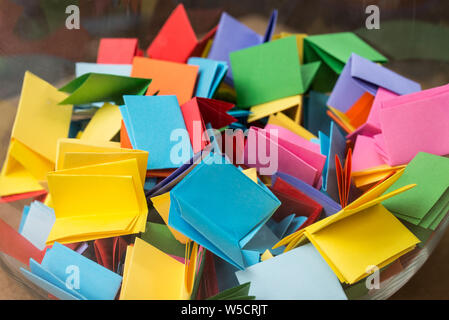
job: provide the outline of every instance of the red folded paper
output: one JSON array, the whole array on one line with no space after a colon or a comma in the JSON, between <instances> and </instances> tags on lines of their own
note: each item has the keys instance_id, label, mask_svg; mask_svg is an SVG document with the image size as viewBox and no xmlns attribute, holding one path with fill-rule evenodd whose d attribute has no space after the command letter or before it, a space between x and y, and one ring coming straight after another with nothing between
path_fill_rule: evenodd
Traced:
<instances>
[{"instance_id":1,"label":"red folded paper","mask_svg":"<svg viewBox=\"0 0 449 320\"><path fill-rule=\"evenodd\" d=\"M342 167L340 160L337 155L335 155L336 169L337 180L339 195L340 203L343 209L348 204L349 194L351 183L352 151L353 150L349 148L347 153L344 167Z\"/></svg>"},{"instance_id":2,"label":"red folded paper","mask_svg":"<svg viewBox=\"0 0 449 320\"><path fill-rule=\"evenodd\" d=\"M323 209L322 206L311 198L282 179L278 177L273 185L270 189L274 194L281 201L281 205L273 215L273 219L278 222L291 214L295 214L295 216L304 216L308 218L300 227L301 229L313 223L318 220Z\"/></svg>"},{"instance_id":3,"label":"red folded paper","mask_svg":"<svg viewBox=\"0 0 449 320\"><path fill-rule=\"evenodd\" d=\"M104 64L132 64L133 56L142 56L144 52L138 49L138 38L104 38L100 40L98 51L97 59L97 63Z\"/></svg>"},{"instance_id":4,"label":"red folded paper","mask_svg":"<svg viewBox=\"0 0 449 320\"><path fill-rule=\"evenodd\" d=\"M170 15L155 38L147 49L147 55L151 58L176 62L185 63L190 56L199 56L201 55L209 40L215 35L216 27L207 33L205 37L199 42L192 27L183 4L179 4Z\"/></svg>"},{"instance_id":5,"label":"red folded paper","mask_svg":"<svg viewBox=\"0 0 449 320\"><path fill-rule=\"evenodd\" d=\"M12 257L28 266L30 258L34 259L36 262L41 263L47 248L41 251L25 238L17 232L17 231L4 221L0 218L0 252L4 253Z\"/></svg>"}]
</instances>

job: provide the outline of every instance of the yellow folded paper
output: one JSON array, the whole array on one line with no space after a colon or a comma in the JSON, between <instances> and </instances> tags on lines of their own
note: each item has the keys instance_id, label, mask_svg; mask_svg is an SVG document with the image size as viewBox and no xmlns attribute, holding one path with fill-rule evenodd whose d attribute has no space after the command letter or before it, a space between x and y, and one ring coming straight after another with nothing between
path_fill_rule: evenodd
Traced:
<instances>
[{"instance_id":1,"label":"yellow folded paper","mask_svg":"<svg viewBox=\"0 0 449 320\"><path fill-rule=\"evenodd\" d=\"M280 126L287 129L304 138L308 140L314 139L318 138L310 132L283 113L279 112L280 113L270 115L269 119L268 120L268 124L271 124Z\"/></svg>"},{"instance_id":2,"label":"yellow folded paper","mask_svg":"<svg viewBox=\"0 0 449 320\"><path fill-rule=\"evenodd\" d=\"M89 141L87 141L76 139L61 139L58 143L56 170L68 169L103 163L132 159L136 159L138 164L140 174L140 178L143 186L145 182L146 171L148 159L148 152L146 151L131 149L117 147L115 143L111 144L110 142L100 144Z\"/></svg>"},{"instance_id":3,"label":"yellow folded paper","mask_svg":"<svg viewBox=\"0 0 449 320\"><path fill-rule=\"evenodd\" d=\"M178 231L168 225L169 214L170 206L170 193L168 192L161 195L157 196L151 198L151 203L152 201L154 207L164 221L175 238L175 239L184 244L186 244L189 240L190 239Z\"/></svg>"},{"instance_id":4,"label":"yellow folded paper","mask_svg":"<svg viewBox=\"0 0 449 320\"><path fill-rule=\"evenodd\" d=\"M405 167L405 165L397 166L393 167L386 165L382 165L368 169L352 173L352 179L354 183L357 188L363 188L369 186L382 180L388 177L392 173L401 169Z\"/></svg>"},{"instance_id":5,"label":"yellow folded paper","mask_svg":"<svg viewBox=\"0 0 449 320\"><path fill-rule=\"evenodd\" d=\"M279 99L251 107L249 111L251 112L248 118L248 123L252 122L276 113L282 111L290 117L295 123L299 124L300 120L302 101L302 95L296 95L290 97Z\"/></svg>"},{"instance_id":6,"label":"yellow folded paper","mask_svg":"<svg viewBox=\"0 0 449 320\"><path fill-rule=\"evenodd\" d=\"M27 71L25 75L20 99L11 135L10 146L0 176L0 196L4 196L41 190L45 189L39 182L45 180L48 172L53 170L56 158L56 147L58 139L67 137L70 124L73 106L57 104L68 96L48 83Z\"/></svg>"},{"instance_id":7,"label":"yellow folded paper","mask_svg":"<svg viewBox=\"0 0 449 320\"><path fill-rule=\"evenodd\" d=\"M303 46L304 40L308 35L309 34L301 33L296 33L294 34L286 32L281 32L280 34L274 35L272 39L275 40L280 39L294 35L296 36L300 62L302 65L303 61Z\"/></svg>"},{"instance_id":8,"label":"yellow folded paper","mask_svg":"<svg viewBox=\"0 0 449 320\"><path fill-rule=\"evenodd\" d=\"M139 238L135 238L134 246L128 246L126 254L120 300L176 300L189 299L192 290L196 268L196 262L198 246L194 244L187 265L180 262ZM186 251L190 250L186 247Z\"/></svg>"},{"instance_id":9,"label":"yellow folded paper","mask_svg":"<svg viewBox=\"0 0 449 320\"><path fill-rule=\"evenodd\" d=\"M110 141L120 131L122 118L120 110L118 106L106 103L101 107L97 111L91 119L81 135L80 139L84 140L101 142Z\"/></svg>"},{"instance_id":10,"label":"yellow folded paper","mask_svg":"<svg viewBox=\"0 0 449 320\"><path fill-rule=\"evenodd\" d=\"M419 240L392 214L379 203L389 198L412 188L416 185L408 185L387 194L381 195L403 174L402 170L363 195L339 212L288 236L280 241L274 248L286 244L286 251L303 244L307 239L313 244L333 270L341 282L352 284L369 275L374 265L381 269L402 255L414 249Z\"/></svg>"},{"instance_id":11,"label":"yellow folded paper","mask_svg":"<svg viewBox=\"0 0 449 320\"><path fill-rule=\"evenodd\" d=\"M63 243L70 243L144 232L147 218L148 209L141 181L141 176L136 159L125 160L51 172L48 176L48 181L52 203L56 217L56 221L47 239L47 244L51 244L56 241Z\"/></svg>"}]
</instances>

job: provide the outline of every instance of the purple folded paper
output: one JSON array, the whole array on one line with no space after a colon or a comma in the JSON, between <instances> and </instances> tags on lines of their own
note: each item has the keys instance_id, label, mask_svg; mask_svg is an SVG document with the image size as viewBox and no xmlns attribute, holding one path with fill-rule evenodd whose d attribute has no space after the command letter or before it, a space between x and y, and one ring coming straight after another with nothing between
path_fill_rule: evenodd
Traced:
<instances>
[{"instance_id":1,"label":"purple folded paper","mask_svg":"<svg viewBox=\"0 0 449 320\"><path fill-rule=\"evenodd\" d=\"M210 59L227 62L229 68L224 81L232 85L232 74L230 65L229 54L232 52L247 48L253 46L259 45L270 40L274 30L277 19L277 10L273 10L264 36L260 35L237 20L225 12L222 13L214 40L211 47L208 57Z\"/></svg>"},{"instance_id":2,"label":"purple folded paper","mask_svg":"<svg viewBox=\"0 0 449 320\"><path fill-rule=\"evenodd\" d=\"M416 92L421 90L420 84L404 77L388 69L358 55L353 53L347 62L334 88L328 101L328 105L341 111L345 112L351 108L360 98L366 92L375 96L379 87L383 88L400 95Z\"/></svg>"}]
</instances>

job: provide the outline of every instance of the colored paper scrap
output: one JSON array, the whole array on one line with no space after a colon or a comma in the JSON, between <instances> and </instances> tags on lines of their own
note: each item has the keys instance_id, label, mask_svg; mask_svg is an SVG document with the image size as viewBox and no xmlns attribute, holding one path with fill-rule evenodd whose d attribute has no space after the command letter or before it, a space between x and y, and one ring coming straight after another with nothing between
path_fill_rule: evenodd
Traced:
<instances>
[{"instance_id":1,"label":"colored paper scrap","mask_svg":"<svg viewBox=\"0 0 449 320\"><path fill-rule=\"evenodd\" d=\"M147 90L151 82L151 79L143 79L136 77L128 77L109 74L91 73L87 73L75 79L58 90L71 94L69 96L60 102L60 104L76 104L78 105L89 104L97 102L112 102L118 105L123 105L123 95L143 95Z\"/></svg>"},{"instance_id":2,"label":"colored paper scrap","mask_svg":"<svg viewBox=\"0 0 449 320\"><path fill-rule=\"evenodd\" d=\"M191 65L140 57L136 57L133 61L131 76L138 78L152 79L151 84L145 94L149 96L156 95L175 95L178 99L179 104L183 104L192 98L194 91L198 73L199 67L195 65Z\"/></svg>"},{"instance_id":3,"label":"colored paper scrap","mask_svg":"<svg viewBox=\"0 0 449 320\"><path fill-rule=\"evenodd\" d=\"M248 293L257 297L257 299L270 300L348 300L336 276L326 262L312 244L307 244L250 267L245 270L236 272L239 283L252 282Z\"/></svg>"},{"instance_id":4,"label":"colored paper scrap","mask_svg":"<svg viewBox=\"0 0 449 320\"><path fill-rule=\"evenodd\" d=\"M248 107L268 102L274 100L300 94L304 91L303 86L297 48L296 37L290 37L259 45L231 53L230 58L237 97L237 105L240 107Z\"/></svg>"},{"instance_id":5,"label":"colored paper scrap","mask_svg":"<svg viewBox=\"0 0 449 320\"><path fill-rule=\"evenodd\" d=\"M176 96L124 96L126 105L120 107L123 119L131 142L134 149L144 150L152 153L148 160L147 169L151 170L176 168L192 157L193 152L188 132L186 128L182 112L177 100Z\"/></svg>"},{"instance_id":6,"label":"colored paper scrap","mask_svg":"<svg viewBox=\"0 0 449 320\"><path fill-rule=\"evenodd\" d=\"M373 270L373 266L381 268L389 264L402 255L412 250L419 241L409 230L405 227L384 207L380 203L385 200L413 188L414 184L405 186L387 194L382 195L393 183L397 181L403 172L401 171L367 192L347 206L342 211L294 233L280 241L274 248L286 244L286 252L304 242L307 237L332 269L341 282L352 284L368 276Z\"/></svg>"},{"instance_id":7,"label":"colored paper scrap","mask_svg":"<svg viewBox=\"0 0 449 320\"><path fill-rule=\"evenodd\" d=\"M241 248L265 223L271 216L280 204L274 195L264 186L254 182L237 168L227 162L223 163L224 159L220 156L212 154L199 164L180 182L170 192L171 203L169 217L169 225L230 263L242 269L246 265ZM214 211L210 211L209 203L221 203ZM214 183L214 189L209 188L210 183ZM208 202L200 200L207 196ZM211 181L221 181L217 183Z\"/></svg>"},{"instance_id":8,"label":"colored paper scrap","mask_svg":"<svg viewBox=\"0 0 449 320\"><path fill-rule=\"evenodd\" d=\"M395 189L411 183L417 183L416 187L408 192L384 201L383 205L401 219L425 229L435 230L449 211L448 205L449 201L449 158L437 156L428 153L420 152L413 159L406 167L403 175L385 192L389 192L393 189Z\"/></svg>"}]
</instances>

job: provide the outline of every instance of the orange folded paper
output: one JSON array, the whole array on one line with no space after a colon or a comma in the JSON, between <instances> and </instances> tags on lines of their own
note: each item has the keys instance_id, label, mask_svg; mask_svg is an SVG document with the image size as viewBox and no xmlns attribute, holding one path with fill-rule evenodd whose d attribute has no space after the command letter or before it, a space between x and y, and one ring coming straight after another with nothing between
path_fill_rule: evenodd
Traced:
<instances>
[{"instance_id":1,"label":"orange folded paper","mask_svg":"<svg viewBox=\"0 0 449 320\"><path fill-rule=\"evenodd\" d=\"M135 57L133 61L131 76L134 77L152 79L152 81L146 95L176 95L179 103L181 105L191 99L194 91L199 66L196 66L159 60L141 57Z\"/></svg>"}]
</instances>

